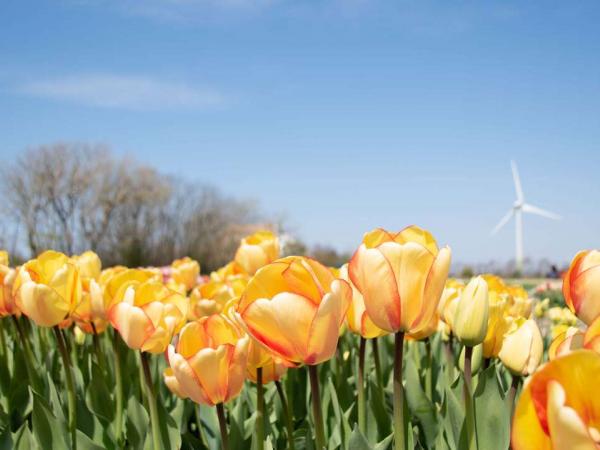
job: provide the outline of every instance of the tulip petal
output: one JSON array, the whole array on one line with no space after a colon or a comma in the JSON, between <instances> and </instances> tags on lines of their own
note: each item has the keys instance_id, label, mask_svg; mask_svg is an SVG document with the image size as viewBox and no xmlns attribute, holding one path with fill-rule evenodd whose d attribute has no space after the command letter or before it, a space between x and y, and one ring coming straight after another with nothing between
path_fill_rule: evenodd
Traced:
<instances>
[{"instance_id":1,"label":"tulip petal","mask_svg":"<svg viewBox=\"0 0 600 450\"><path fill-rule=\"evenodd\" d=\"M249 340L250 338L246 336L238 341L235 346L231 360L229 363L228 376L228 383L226 389L227 391L224 402L238 395L243 386L245 378L245 370L247 363Z\"/></svg>"},{"instance_id":2,"label":"tulip petal","mask_svg":"<svg viewBox=\"0 0 600 450\"><path fill-rule=\"evenodd\" d=\"M598 317L600 317L600 265L598 265L587 269L580 273L572 282L571 287L571 291L573 295L574 301L577 301L576 307L578 316L584 322L589 325Z\"/></svg>"},{"instance_id":3,"label":"tulip petal","mask_svg":"<svg viewBox=\"0 0 600 450\"><path fill-rule=\"evenodd\" d=\"M69 312L70 306L61 295L49 286L32 282L26 282L21 287L19 293L22 312L34 321L39 326L51 327L60 323Z\"/></svg>"},{"instance_id":4,"label":"tulip petal","mask_svg":"<svg viewBox=\"0 0 600 450\"><path fill-rule=\"evenodd\" d=\"M444 247L439 252L427 276L423 292L423 304L420 313L410 327L415 327L417 332L421 328L426 328L431 319L438 307L445 284L449 273L451 258L451 253L449 247Z\"/></svg>"},{"instance_id":5,"label":"tulip petal","mask_svg":"<svg viewBox=\"0 0 600 450\"><path fill-rule=\"evenodd\" d=\"M226 388L228 380L229 369L229 363L234 350L233 346L227 345L223 345L216 349L208 348L203 349L188 359L188 361L200 383L206 395L212 404L220 403L224 401L226 394Z\"/></svg>"},{"instance_id":6,"label":"tulip petal","mask_svg":"<svg viewBox=\"0 0 600 450\"><path fill-rule=\"evenodd\" d=\"M339 330L344 318L347 309L351 301L352 292L350 287L344 280L335 280L332 284L332 292L325 295L315 315L310 328L308 344L307 355L304 361L307 364L318 364L331 358L335 352L339 336Z\"/></svg>"},{"instance_id":7,"label":"tulip petal","mask_svg":"<svg viewBox=\"0 0 600 450\"><path fill-rule=\"evenodd\" d=\"M132 349L141 349L144 343L153 332L154 328L151 321L141 308L129 304L124 301L113 306L110 311L109 316L112 325L116 328L127 345Z\"/></svg>"},{"instance_id":8,"label":"tulip petal","mask_svg":"<svg viewBox=\"0 0 600 450\"><path fill-rule=\"evenodd\" d=\"M209 405L214 405L206 395L195 372L186 359L172 350L170 346L169 363L178 382L182 392L196 403L201 403Z\"/></svg>"}]
</instances>

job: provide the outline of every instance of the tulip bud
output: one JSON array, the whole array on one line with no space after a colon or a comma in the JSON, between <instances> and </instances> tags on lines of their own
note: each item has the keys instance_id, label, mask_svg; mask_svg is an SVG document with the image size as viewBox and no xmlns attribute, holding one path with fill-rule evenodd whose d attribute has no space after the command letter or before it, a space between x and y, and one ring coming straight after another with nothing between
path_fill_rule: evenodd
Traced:
<instances>
[{"instance_id":1,"label":"tulip bud","mask_svg":"<svg viewBox=\"0 0 600 450\"><path fill-rule=\"evenodd\" d=\"M574 313L584 322L589 325L600 315L600 251L597 250L579 252L573 260L563 281L563 294L566 302L570 309Z\"/></svg>"},{"instance_id":2,"label":"tulip bud","mask_svg":"<svg viewBox=\"0 0 600 450\"><path fill-rule=\"evenodd\" d=\"M175 283L184 285L187 291L191 290L197 284L200 271L200 266L198 262L188 257L175 260L171 265L172 270L171 275L172 278Z\"/></svg>"},{"instance_id":3,"label":"tulip bud","mask_svg":"<svg viewBox=\"0 0 600 450\"><path fill-rule=\"evenodd\" d=\"M499 357L503 364L515 375L526 376L534 372L540 363L543 355L543 340L537 323L532 319L519 318L514 321L511 327L504 337L502 347L499 353Z\"/></svg>"},{"instance_id":4,"label":"tulip bud","mask_svg":"<svg viewBox=\"0 0 600 450\"><path fill-rule=\"evenodd\" d=\"M79 270L80 276L83 280L98 279L101 273L101 268L102 266L101 261L98 255L92 251L86 251L80 255L76 255L72 257L72 258Z\"/></svg>"},{"instance_id":5,"label":"tulip bud","mask_svg":"<svg viewBox=\"0 0 600 450\"><path fill-rule=\"evenodd\" d=\"M470 281L461 294L461 296L456 308L455 316L453 322L453 331L462 344L473 347L483 342L487 332L489 308L488 297L488 285L482 277L476 277Z\"/></svg>"},{"instance_id":6,"label":"tulip bud","mask_svg":"<svg viewBox=\"0 0 600 450\"><path fill-rule=\"evenodd\" d=\"M279 257L279 242L277 237L270 231L260 231L242 239L240 245L235 254L235 260L248 274L253 275L260 268L270 263Z\"/></svg>"}]
</instances>

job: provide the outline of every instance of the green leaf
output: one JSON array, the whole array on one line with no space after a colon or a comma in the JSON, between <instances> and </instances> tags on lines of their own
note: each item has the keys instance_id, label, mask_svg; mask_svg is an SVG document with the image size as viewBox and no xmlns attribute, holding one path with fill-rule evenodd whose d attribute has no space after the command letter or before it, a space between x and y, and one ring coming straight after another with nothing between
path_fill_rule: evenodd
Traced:
<instances>
[{"instance_id":1,"label":"green leaf","mask_svg":"<svg viewBox=\"0 0 600 450\"><path fill-rule=\"evenodd\" d=\"M87 436L81 431L77 429L77 437L76 435L77 442L77 446L78 450L102 450L106 448L96 444Z\"/></svg>"},{"instance_id":2,"label":"green leaf","mask_svg":"<svg viewBox=\"0 0 600 450\"><path fill-rule=\"evenodd\" d=\"M348 450L372 450L372 449L368 442L366 438L360 431L356 425L350 436L348 444Z\"/></svg>"},{"instance_id":3,"label":"green leaf","mask_svg":"<svg viewBox=\"0 0 600 450\"><path fill-rule=\"evenodd\" d=\"M133 448L138 449L143 447L146 437L150 434L149 419L148 415L145 409L137 400L133 395L129 399L127 404L126 431L127 440L132 444Z\"/></svg>"},{"instance_id":4,"label":"green leaf","mask_svg":"<svg viewBox=\"0 0 600 450\"><path fill-rule=\"evenodd\" d=\"M476 421L477 437L479 448L504 450L509 447L510 435L510 414L505 402L494 366L490 366L480 374L479 381L474 393L474 400Z\"/></svg>"},{"instance_id":5,"label":"green leaf","mask_svg":"<svg viewBox=\"0 0 600 450\"><path fill-rule=\"evenodd\" d=\"M38 395L34 393L33 398L32 426L34 434L40 444L47 448L70 448L67 444L67 439L65 433L65 423L57 420L45 403Z\"/></svg>"},{"instance_id":6,"label":"green leaf","mask_svg":"<svg viewBox=\"0 0 600 450\"><path fill-rule=\"evenodd\" d=\"M91 411L104 422L110 422L113 420L115 413L114 405L111 399L112 398L103 373L99 366L95 362L91 362L91 378L85 394L85 402L89 410Z\"/></svg>"},{"instance_id":7,"label":"green leaf","mask_svg":"<svg viewBox=\"0 0 600 450\"><path fill-rule=\"evenodd\" d=\"M420 423L427 448L434 448L440 425L435 407L431 402L421 387L418 372L412 358L407 358L406 363L406 386L405 393L410 412Z\"/></svg>"}]
</instances>

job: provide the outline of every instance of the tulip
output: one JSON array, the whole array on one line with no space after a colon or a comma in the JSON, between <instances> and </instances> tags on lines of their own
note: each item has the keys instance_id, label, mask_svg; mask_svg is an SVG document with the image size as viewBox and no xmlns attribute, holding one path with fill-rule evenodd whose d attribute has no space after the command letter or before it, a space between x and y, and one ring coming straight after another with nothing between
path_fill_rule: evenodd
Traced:
<instances>
[{"instance_id":1,"label":"tulip","mask_svg":"<svg viewBox=\"0 0 600 450\"><path fill-rule=\"evenodd\" d=\"M489 311L488 290L488 286L482 277L476 277L471 280L462 292L461 296L456 308L456 312L453 321L453 330L455 335L464 346L472 347L481 344L484 340L487 332Z\"/></svg>"},{"instance_id":2,"label":"tulip","mask_svg":"<svg viewBox=\"0 0 600 450\"><path fill-rule=\"evenodd\" d=\"M235 260L248 274L252 275L256 273L258 269L272 262L279 257L279 240L271 231L259 231L242 239L240 245L235 254Z\"/></svg>"},{"instance_id":3,"label":"tulip","mask_svg":"<svg viewBox=\"0 0 600 450\"><path fill-rule=\"evenodd\" d=\"M211 280L194 288L190 295L190 305L188 315L188 320L196 320L202 317L211 315L223 312L224 305L232 299L241 296L247 284L248 280L247 276L243 275L231 276L224 280L220 281Z\"/></svg>"},{"instance_id":4,"label":"tulip","mask_svg":"<svg viewBox=\"0 0 600 450\"><path fill-rule=\"evenodd\" d=\"M187 395L183 391L177 379L174 374L173 370L170 366L165 368L163 372L163 380L165 384L172 393L178 397L182 399L186 399Z\"/></svg>"},{"instance_id":5,"label":"tulip","mask_svg":"<svg viewBox=\"0 0 600 450\"><path fill-rule=\"evenodd\" d=\"M98 255L92 251L87 251L80 255L74 255L72 259L79 270L80 276L83 280L87 279L91 279L98 280L100 276L101 272L102 264L100 259Z\"/></svg>"},{"instance_id":6,"label":"tulip","mask_svg":"<svg viewBox=\"0 0 600 450\"><path fill-rule=\"evenodd\" d=\"M482 364L483 358L483 344L476 345L472 349L471 362L471 373L473 374L477 373L480 369ZM467 347L463 347L459 356L458 363L459 368L464 372L465 370L465 361L466 351Z\"/></svg>"},{"instance_id":7,"label":"tulip","mask_svg":"<svg viewBox=\"0 0 600 450\"><path fill-rule=\"evenodd\" d=\"M453 321L456 311L456 307L460 299L461 293L465 286L460 282L454 279L448 279L443 290L438 309L441 319L452 329L453 325Z\"/></svg>"},{"instance_id":8,"label":"tulip","mask_svg":"<svg viewBox=\"0 0 600 450\"><path fill-rule=\"evenodd\" d=\"M362 242L349 263L349 275L351 280L363 296L366 310L375 325L388 332L395 333L394 396L394 424L395 444L399 449L405 446L403 407L402 365L404 333L417 333L429 325L438 307L450 266L450 249L446 247L439 250L436 241L430 233L416 226L410 226L397 233L391 233L382 229L376 229L365 234Z\"/></svg>"},{"instance_id":9,"label":"tulip","mask_svg":"<svg viewBox=\"0 0 600 450\"><path fill-rule=\"evenodd\" d=\"M226 281L229 277L241 275L248 276L248 273L243 269L241 265L234 261L227 264L219 269L210 273L210 279L213 281L220 281L218 282Z\"/></svg>"},{"instance_id":10,"label":"tulip","mask_svg":"<svg viewBox=\"0 0 600 450\"><path fill-rule=\"evenodd\" d=\"M119 333L129 348L151 353L163 353L166 349L173 336L181 327L185 321L187 310L187 298L165 287L162 283L152 280L139 282L139 278L144 279L144 274L140 274L136 269L119 274L123 282L118 290L114 300L114 304L110 308L108 314L110 322Z\"/></svg>"},{"instance_id":11,"label":"tulip","mask_svg":"<svg viewBox=\"0 0 600 450\"><path fill-rule=\"evenodd\" d=\"M563 295L567 305L573 313L577 315L583 322L589 325L600 315L600 250L580 251L573 260L563 280Z\"/></svg>"},{"instance_id":12,"label":"tulip","mask_svg":"<svg viewBox=\"0 0 600 450\"><path fill-rule=\"evenodd\" d=\"M10 316L20 314L15 302L15 297L13 294L13 285L16 278L17 272L16 270L5 265L0 265L0 317Z\"/></svg>"},{"instance_id":13,"label":"tulip","mask_svg":"<svg viewBox=\"0 0 600 450\"><path fill-rule=\"evenodd\" d=\"M277 260L258 270L247 286L240 300L237 311L242 324L252 336L279 357L293 363L303 363L309 365L309 373L311 382L314 422L316 426L316 440L318 449L325 445L317 375L315 366L331 358L335 353L340 329L352 297L352 290L346 281L335 279L331 271L311 258L291 256Z\"/></svg>"},{"instance_id":14,"label":"tulip","mask_svg":"<svg viewBox=\"0 0 600 450\"><path fill-rule=\"evenodd\" d=\"M507 286L507 292L509 295L509 309L508 314L513 317L520 317L529 318L531 315L533 303L526 290L521 286L515 285L513 286Z\"/></svg>"},{"instance_id":15,"label":"tulip","mask_svg":"<svg viewBox=\"0 0 600 450\"><path fill-rule=\"evenodd\" d=\"M590 349L600 353L600 316L586 329L584 336L584 340L583 344L584 348Z\"/></svg>"},{"instance_id":16,"label":"tulip","mask_svg":"<svg viewBox=\"0 0 600 450\"><path fill-rule=\"evenodd\" d=\"M584 347L584 337L585 333L574 327L568 327L566 330L554 338L548 349L548 357L550 361L558 357L563 356L573 351Z\"/></svg>"},{"instance_id":17,"label":"tulip","mask_svg":"<svg viewBox=\"0 0 600 450\"><path fill-rule=\"evenodd\" d=\"M540 363L543 355L543 340L537 323L532 319L519 318L512 322L511 327L504 337L503 343L499 353L499 357L502 362L513 375L522 376L527 376L534 372Z\"/></svg>"},{"instance_id":18,"label":"tulip","mask_svg":"<svg viewBox=\"0 0 600 450\"><path fill-rule=\"evenodd\" d=\"M13 292L16 296L16 302L19 310L35 322L38 326L51 327L58 325L73 311L80 301L82 287L78 268L72 260L62 253L47 250L36 258L25 263L19 270L13 285Z\"/></svg>"},{"instance_id":19,"label":"tulip","mask_svg":"<svg viewBox=\"0 0 600 450\"><path fill-rule=\"evenodd\" d=\"M315 260L304 257L287 257L278 260L260 269L248 284L240 300L237 311L243 325L252 336L276 355L293 363L316 365L331 358L335 352L338 339L338 331L343 321L352 296L351 288L345 281L334 278L330 271Z\"/></svg>"},{"instance_id":20,"label":"tulip","mask_svg":"<svg viewBox=\"0 0 600 450\"><path fill-rule=\"evenodd\" d=\"M198 262L188 257L175 260L171 265L172 273L171 271L171 276L174 282L180 284L184 285L186 290L188 291L194 288L197 284L200 271L200 266Z\"/></svg>"},{"instance_id":21,"label":"tulip","mask_svg":"<svg viewBox=\"0 0 600 450\"><path fill-rule=\"evenodd\" d=\"M552 360L534 373L524 388L517 404L513 421L511 436L511 446L513 450L574 449L582 449L597 450L600 440L600 397L591 391L600 377L600 354L587 350L579 350L565 356Z\"/></svg>"},{"instance_id":22,"label":"tulip","mask_svg":"<svg viewBox=\"0 0 600 450\"><path fill-rule=\"evenodd\" d=\"M483 356L488 359L498 357L502 344L504 335L509 329L511 324L514 319L508 315L508 309L507 296L495 290L489 290L488 294L489 300L489 308L487 332L483 344Z\"/></svg>"},{"instance_id":23,"label":"tulip","mask_svg":"<svg viewBox=\"0 0 600 450\"><path fill-rule=\"evenodd\" d=\"M346 281L352 289L352 299L346 315L346 323L351 331L367 339L376 338L388 333L387 332L376 326L367 314L363 297L356 287L349 278L348 273L348 265L346 264L341 267L339 272L340 278Z\"/></svg>"},{"instance_id":24,"label":"tulip","mask_svg":"<svg viewBox=\"0 0 600 450\"><path fill-rule=\"evenodd\" d=\"M9 264L9 256L8 252L4 250L0 250L0 266L8 266Z\"/></svg>"}]
</instances>

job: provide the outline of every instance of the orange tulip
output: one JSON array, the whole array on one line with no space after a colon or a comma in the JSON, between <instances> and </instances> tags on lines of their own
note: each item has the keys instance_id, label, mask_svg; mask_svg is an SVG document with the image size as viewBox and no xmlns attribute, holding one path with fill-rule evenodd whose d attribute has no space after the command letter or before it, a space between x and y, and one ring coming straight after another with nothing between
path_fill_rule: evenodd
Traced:
<instances>
[{"instance_id":1,"label":"orange tulip","mask_svg":"<svg viewBox=\"0 0 600 450\"><path fill-rule=\"evenodd\" d=\"M242 389L245 377L248 352L249 337L242 334L238 327L225 317L221 315L214 315L191 322L184 326L180 333L176 347L170 345L168 351L168 360L178 384L181 393L196 402L211 405L226 402L238 395Z\"/></svg>"},{"instance_id":2,"label":"orange tulip","mask_svg":"<svg viewBox=\"0 0 600 450\"><path fill-rule=\"evenodd\" d=\"M291 362L315 365L331 358L335 352L341 326L352 297L351 287L345 281L334 278L331 271L311 258L290 256L276 261L260 269L248 284L240 300L237 311L242 324L252 336L276 355Z\"/></svg>"},{"instance_id":3,"label":"orange tulip","mask_svg":"<svg viewBox=\"0 0 600 450\"><path fill-rule=\"evenodd\" d=\"M241 265L234 261L232 261L215 271L210 274L210 279L213 281L226 281L229 277L234 276L242 275L247 276L248 274L242 267Z\"/></svg>"},{"instance_id":4,"label":"orange tulip","mask_svg":"<svg viewBox=\"0 0 600 450\"><path fill-rule=\"evenodd\" d=\"M200 266L198 262L188 257L175 260L171 265L171 276L174 282L180 284L184 285L186 290L188 291L194 288L198 282L198 278L200 273Z\"/></svg>"},{"instance_id":5,"label":"orange tulip","mask_svg":"<svg viewBox=\"0 0 600 450\"><path fill-rule=\"evenodd\" d=\"M346 315L346 322L350 330L366 339L375 338L388 333L375 325L367 314L362 294L358 290L350 280L348 274L348 265L346 264L341 267L339 272L340 278L348 282L352 290L352 302L351 302Z\"/></svg>"},{"instance_id":6,"label":"orange tulip","mask_svg":"<svg viewBox=\"0 0 600 450\"><path fill-rule=\"evenodd\" d=\"M587 450L597 450L600 445L600 397L591 391L600 378L600 354L586 350L579 350L570 354L553 360L543 366L534 374L525 386L517 404L513 420L511 441L513 450L564 450L568 449Z\"/></svg>"},{"instance_id":7,"label":"orange tulip","mask_svg":"<svg viewBox=\"0 0 600 450\"><path fill-rule=\"evenodd\" d=\"M235 260L248 274L253 275L260 268L270 263L279 257L279 242L277 236L269 231L260 231L242 239L240 245L235 254Z\"/></svg>"},{"instance_id":8,"label":"orange tulip","mask_svg":"<svg viewBox=\"0 0 600 450\"><path fill-rule=\"evenodd\" d=\"M589 325L600 315L600 250L593 250L591 251L582 251L577 254L573 260L563 280L563 294L566 302L571 311L579 317L584 322Z\"/></svg>"},{"instance_id":9,"label":"orange tulip","mask_svg":"<svg viewBox=\"0 0 600 450\"><path fill-rule=\"evenodd\" d=\"M182 399L188 398L187 396L183 391L177 380L171 367L166 367L163 372L163 379L165 384L172 393L178 397Z\"/></svg>"},{"instance_id":10,"label":"orange tulip","mask_svg":"<svg viewBox=\"0 0 600 450\"><path fill-rule=\"evenodd\" d=\"M585 332L583 346L588 349L593 350L600 353L600 316L593 322L592 322Z\"/></svg>"},{"instance_id":11,"label":"orange tulip","mask_svg":"<svg viewBox=\"0 0 600 450\"><path fill-rule=\"evenodd\" d=\"M19 309L39 326L52 327L64 321L80 302L82 288L79 270L73 260L61 253L53 251L46 251L36 258L29 261L20 267L13 285L13 292L16 296L16 302Z\"/></svg>"},{"instance_id":12,"label":"orange tulip","mask_svg":"<svg viewBox=\"0 0 600 450\"><path fill-rule=\"evenodd\" d=\"M446 247L439 250L434 238L430 233L415 226L411 226L397 233L391 233L382 229L377 229L365 234L363 241L349 263L350 278L364 297L366 310L375 325L389 332L401 331L415 333L426 327L435 313L447 278L450 264L450 249Z\"/></svg>"},{"instance_id":13,"label":"orange tulip","mask_svg":"<svg viewBox=\"0 0 600 450\"><path fill-rule=\"evenodd\" d=\"M205 316L221 313L226 303L233 298L240 297L248 282L248 277L244 275L230 276L226 279L222 281L217 281L211 280L206 283L196 286L192 291L190 295L190 306L188 316L189 320L195 320Z\"/></svg>"},{"instance_id":14,"label":"orange tulip","mask_svg":"<svg viewBox=\"0 0 600 450\"><path fill-rule=\"evenodd\" d=\"M109 308L108 315L110 322L130 348L153 353L161 353L165 351L173 336L184 324L187 312L187 299L180 294L170 290L161 283L153 280L141 281L135 278L142 277L137 270L131 270L120 275L129 275L129 279L122 284L116 295L113 305Z\"/></svg>"}]
</instances>

